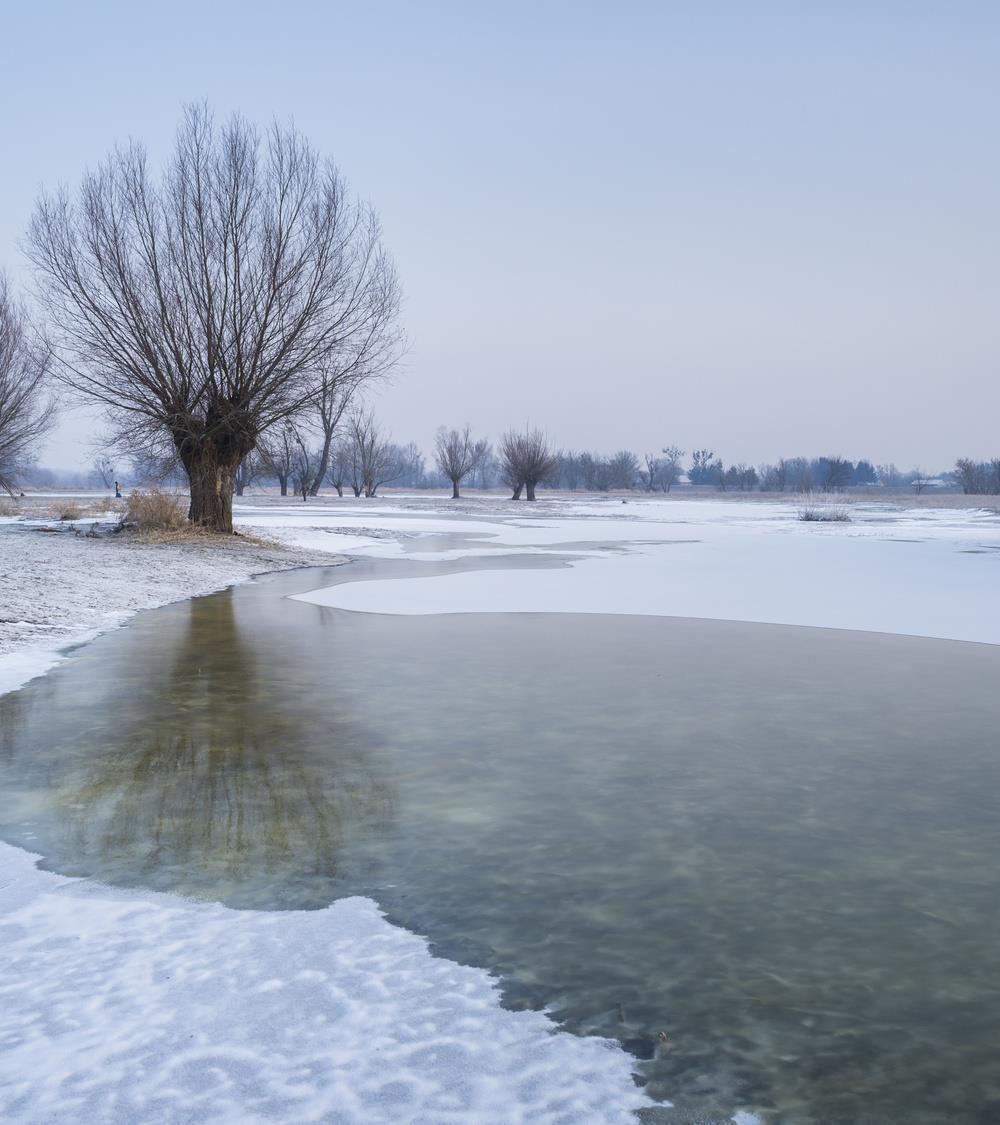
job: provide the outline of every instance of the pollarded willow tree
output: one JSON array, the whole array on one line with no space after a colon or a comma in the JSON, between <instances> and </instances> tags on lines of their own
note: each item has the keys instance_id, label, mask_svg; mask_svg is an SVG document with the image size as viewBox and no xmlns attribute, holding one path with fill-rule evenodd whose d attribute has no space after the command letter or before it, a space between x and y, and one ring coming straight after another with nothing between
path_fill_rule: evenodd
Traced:
<instances>
[{"instance_id":1,"label":"pollarded willow tree","mask_svg":"<svg viewBox=\"0 0 1000 1125\"><path fill-rule=\"evenodd\" d=\"M500 440L499 453L501 476L504 481L513 491L512 500L519 500L523 490L528 501L536 501L536 486L554 471L558 460L542 430L537 429L527 430L523 432L506 431Z\"/></svg>"},{"instance_id":2,"label":"pollarded willow tree","mask_svg":"<svg viewBox=\"0 0 1000 1125\"><path fill-rule=\"evenodd\" d=\"M473 473L480 467L491 452L489 442L485 439L473 439L468 422L461 430L441 427L436 434L435 443L435 463L438 471L451 482L453 488L452 499L460 499L460 485L465 478Z\"/></svg>"},{"instance_id":3,"label":"pollarded willow tree","mask_svg":"<svg viewBox=\"0 0 1000 1125\"><path fill-rule=\"evenodd\" d=\"M50 360L48 348L33 337L25 309L12 293L5 274L0 271L0 489L13 493L18 474L31 461L39 442L51 424L53 413L52 401L46 395L45 382Z\"/></svg>"},{"instance_id":4,"label":"pollarded willow tree","mask_svg":"<svg viewBox=\"0 0 1000 1125\"><path fill-rule=\"evenodd\" d=\"M314 407L331 372L367 370L366 363L351 363L367 331L390 331L398 304L395 276L371 209L351 200L342 177L294 129L273 125L264 135L238 115L219 128L206 106L187 108L172 158L161 175L153 175L141 144L115 151L96 171L86 175L75 197L65 191L39 198L27 240L55 345L58 377L81 395L103 404L120 447L163 450L177 456L189 479L191 521L221 531L232 532L232 492L237 468L267 430Z\"/></svg>"}]
</instances>

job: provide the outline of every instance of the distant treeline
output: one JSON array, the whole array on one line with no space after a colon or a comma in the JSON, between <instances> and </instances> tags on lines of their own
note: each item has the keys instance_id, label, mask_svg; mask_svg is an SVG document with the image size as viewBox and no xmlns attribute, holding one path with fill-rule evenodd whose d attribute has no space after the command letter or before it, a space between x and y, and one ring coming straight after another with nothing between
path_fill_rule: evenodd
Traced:
<instances>
[{"instance_id":1,"label":"distant treeline","mask_svg":"<svg viewBox=\"0 0 1000 1125\"><path fill-rule=\"evenodd\" d=\"M541 459L539 489L597 492L637 490L668 493L676 486L743 492L838 492L851 489L959 490L967 494L1000 494L1000 458L983 462L961 457L952 469L931 474L918 467L904 472L892 464L830 456L781 458L770 464L725 463L712 449L700 448L688 455L678 447L668 446L659 453L640 456L626 449L609 455L546 448L535 453ZM290 439L266 442L241 465L234 487L240 496L252 484L277 488L283 496L291 492L315 495L323 485L356 495L371 494L380 486L414 489L438 489L458 486L483 490L510 486L509 450L495 450L484 438L474 443L466 431L442 431L431 463L414 442L399 444L383 438L377 449L377 472L365 471L365 457L354 450L350 435L333 444L324 478L317 484L315 459ZM36 487L112 485L115 480L132 485L167 484L183 486L187 479L179 466L149 458L132 458L117 466L112 457L98 457L92 470L62 471L36 467L25 473L25 482ZM444 440L463 439L469 452L463 461Z\"/></svg>"}]
</instances>

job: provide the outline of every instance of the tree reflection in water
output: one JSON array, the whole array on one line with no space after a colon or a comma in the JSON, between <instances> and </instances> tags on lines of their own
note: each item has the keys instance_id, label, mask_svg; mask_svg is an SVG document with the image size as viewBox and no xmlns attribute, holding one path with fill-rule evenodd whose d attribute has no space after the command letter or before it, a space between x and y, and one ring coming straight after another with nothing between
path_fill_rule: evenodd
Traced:
<instances>
[{"instance_id":1,"label":"tree reflection in water","mask_svg":"<svg viewBox=\"0 0 1000 1125\"><path fill-rule=\"evenodd\" d=\"M105 706L87 710L87 726L70 734L71 700L62 698L59 671L21 692L0 699L0 727L8 760L17 729L28 729L27 745L17 739L21 773L40 723L25 723L27 712L38 708L51 714L51 744L44 748L44 779L29 771L38 788L29 802L30 822L47 821L43 835L51 839L54 823L62 840L57 853L73 859L52 866L67 873L92 875L118 884L150 886L245 907L319 908L331 902L344 839L349 833L384 827L393 813L390 787L373 771L352 724L315 715L276 685L267 649L242 639L231 594L193 600L159 630L151 652L148 631L139 662L109 669L109 683L92 687L106 696Z\"/></svg>"}]
</instances>

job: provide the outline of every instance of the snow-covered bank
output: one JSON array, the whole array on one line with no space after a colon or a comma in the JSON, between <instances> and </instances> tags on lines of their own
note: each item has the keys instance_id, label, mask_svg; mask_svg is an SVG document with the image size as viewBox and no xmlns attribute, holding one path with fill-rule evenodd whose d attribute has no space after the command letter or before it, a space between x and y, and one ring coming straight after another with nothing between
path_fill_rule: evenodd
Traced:
<instances>
[{"instance_id":1,"label":"snow-covered bank","mask_svg":"<svg viewBox=\"0 0 1000 1125\"><path fill-rule=\"evenodd\" d=\"M544 1014L501 1010L494 983L484 972L430 956L423 940L385 922L370 899L346 899L317 912L241 912L164 896L123 892L38 871L27 853L0 843L0 1117L6 1122L366 1122L544 1123L623 1122L648 1101L632 1083L630 1057L607 1041L559 1034Z\"/></svg>"},{"instance_id":2,"label":"snow-covered bank","mask_svg":"<svg viewBox=\"0 0 1000 1125\"><path fill-rule=\"evenodd\" d=\"M46 531L38 525L0 519L0 694L10 691L58 663L60 651L120 625L138 611L218 590L263 572L313 564L334 565L339 559L298 549L265 546L237 539L221 540L219 546L196 542L148 544L114 538L89 538L75 534L72 526Z\"/></svg>"},{"instance_id":3,"label":"snow-covered bank","mask_svg":"<svg viewBox=\"0 0 1000 1125\"><path fill-rule=\"evenodd\" d=\"M469 500L449 508L447 501L334 502L310 507L248 506L242 517L290 543L313 549L331 548L369 556L430 561L499 554L561 554L574 556L569 567L545 570L491 570L349 583L302 596L303 600L350 610L399 614L481 612L587 612L697 617L919 635L1000 644L1000 518L994 510L929 508L903 509L886 504L855 504L850 523L801 523L797 503L636 499L611 501L542 501L535 505Z\"/></svg>"}]
</instances>

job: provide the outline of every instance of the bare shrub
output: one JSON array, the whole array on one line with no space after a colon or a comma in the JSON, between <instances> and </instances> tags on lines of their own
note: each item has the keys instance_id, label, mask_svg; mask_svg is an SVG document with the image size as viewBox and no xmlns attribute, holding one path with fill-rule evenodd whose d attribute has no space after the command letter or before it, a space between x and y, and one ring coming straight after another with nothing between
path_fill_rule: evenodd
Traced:
<instances>
[{"instance_id":1,"label":"bare shrub","mask_svg":"<svg viewBox=\"0 0 1000 1125\"><path fill-rule=\"evenodd\" d=\"M122 525L144 532L169 531L178 531L187 525L187 517L182 500L179 496L154 489L145 492L134 491L128 497L122 519Z\"/></svg>"},{"instance_id":2,"label":"bare shrub","mask_svg":"<svg viewBox=\"0 0 1000 1125\"><path fill-rule=\"evenodd\" d=\"M15 500L4 497L0 497L0 516L5 517L11 517L21 515L21 507Z\"/></svg>"},{"instance_id":3,"label":"bare shrub","mask_svg":"<svg viewBox=\"0 0 1000 1125\"><path fill-rule=\"evenodd\" d=\"M68 521L77 520L83 517L85 513L84 509L78 502L70 500L66 500L54 504L49 508L49 513L52 517L61 521Z\"/></svg>"},{"instance_id":4,"label":"bare shrub","mask_svg":"<svg viewBox=\"0 0 1000 1125\"><path fill-rule=\"evenodd\" d=\"M798 520L805 522L851 522L851 516L845 507L828 507L822 508L809 506L798 509Z\"/></svg>"}]
</instances>

